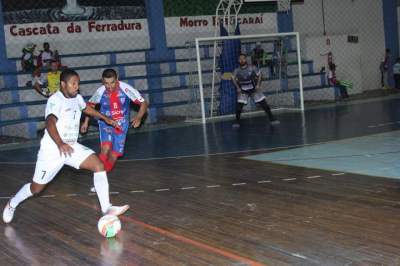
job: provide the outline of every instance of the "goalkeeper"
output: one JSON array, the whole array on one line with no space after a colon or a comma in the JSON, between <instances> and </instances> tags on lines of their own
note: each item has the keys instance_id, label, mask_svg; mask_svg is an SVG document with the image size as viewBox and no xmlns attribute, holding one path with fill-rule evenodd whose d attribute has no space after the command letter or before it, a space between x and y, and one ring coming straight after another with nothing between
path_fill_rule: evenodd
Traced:
<instances>
[{"instance_id":1,"label":"goalkeeper","mask_svg":"<svg viewBox=\"0 0 400 266\"><path fill-rule=\"evenodd\" d=\"M261 72L256 66L247 64L247 56L244 54L240 54L239 59L239 67L235 69L232 75L232 81L236 88L237 92L236 115L236 121L233 125L233 127L240 127L239 122L243 107L247 104L249 97L253 98L254 102L258 104L263 108L267 115L270 121L271 125L278 125L280 122L273 115L268 104L264 95L261 90Z\"/></svg>"}]
</instances>

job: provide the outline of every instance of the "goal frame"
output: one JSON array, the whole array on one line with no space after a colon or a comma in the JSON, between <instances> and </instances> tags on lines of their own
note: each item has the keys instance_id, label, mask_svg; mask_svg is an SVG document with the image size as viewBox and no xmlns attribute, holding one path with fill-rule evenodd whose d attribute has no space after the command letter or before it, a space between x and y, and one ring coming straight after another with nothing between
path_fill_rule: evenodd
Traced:
<instances>
[{"instance_id":1,"label":"goal frame","mask_svg":"<svg viewBox=\"0 0 400 266\"><path fill-rule=\"evenodd\" d=\"M302 69L300 43L300 39L299 32L287 32L283 33L257 34L245 35L223 36L211 37L207 37L195 38L196 55L198 75L199 88L201 109L201 123L204 124L207 122L205 111L205 107L204 92L202 74L201 62L200 49L200 42L212 41L216 42L217 41L229 40L242 39L246 39L278 37L293 36L296 38L296 49L298 66L299 80L300 109L302 111L304 111L304 102ZM216 51L215 50L213 56L214 62L216 59ZM213 78L215 74L215 66L213 69Z\"/></svg>"}]
</instances>

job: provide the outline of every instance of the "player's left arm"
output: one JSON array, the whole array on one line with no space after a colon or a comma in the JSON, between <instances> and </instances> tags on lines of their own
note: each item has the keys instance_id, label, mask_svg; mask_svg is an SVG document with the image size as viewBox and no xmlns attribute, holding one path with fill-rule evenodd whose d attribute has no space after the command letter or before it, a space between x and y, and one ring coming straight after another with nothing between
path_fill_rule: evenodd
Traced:
<instances>
[{"instance_id":1,"label":"player's left arm","mask_svg":"<svg viewBox=\"0 0 400 266\"><path fill-rule=\"evenodd\" d=\"M148 102L141 96L140 92L131 86L127 84L124 84L124 86L122 90L134 104L136 104L140 105L140 108L137 114L132 118L131 122L131 126L135 128L137 128L141 125L143 117L147 112L148 106Z\"/></svg>"},{"instance_id":2,"label":"player's left arm","mask_svg":"<svg viewBox=\"0 0 400 266\"><path fill-rule=\"evenodd\" d=\"M256 90L260 90L261 89L262 75L261 71L257 68L255 66L255 69L253 71L255 72Z\"/></svg>"},{"instance_id":3,"label":"player's left arm","mask_svg":"<svg viewBox=\"0 0 400 266\"><path fill-rule=\"evenodd\" d=\"M111 119L99 112L94 108L90 105L86 105L86 107L81 111L85 114L89 116L103 120L106 123L114 127L119 127L118 122L112 119Z\"/></svg>"},{"instance_id":4,"label":"player's left arm","mask_svg":"<svg viewBox=\"0 0 400 266\"><path fill-rule=\"evenodd\" d=\"M142 121L142 120L144 116L147 112L148 108L148 103L145 99L144 101L140 103L140 107L138 112L133 118L131 121L131 123L132 127L137 128L141 125Z\"/></svg>"}]
</instances>

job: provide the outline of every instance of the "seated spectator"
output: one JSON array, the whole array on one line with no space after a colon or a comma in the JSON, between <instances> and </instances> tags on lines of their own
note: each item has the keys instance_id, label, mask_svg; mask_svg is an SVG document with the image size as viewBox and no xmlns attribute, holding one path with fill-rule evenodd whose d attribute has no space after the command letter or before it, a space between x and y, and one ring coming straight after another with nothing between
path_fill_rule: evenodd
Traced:
<instances>
[{"instance_id":1,"label":"seated spectator","mask_svg":"<svg viewBox=\"0 0 400 266\"><path fill-rule=\"evenodd\" d=\"M400 89L400 58L397 58L395 63L393 67L393 72L395 84L395 88L398 89Z\"/></svg>"},{"instance_id":2,"label":"seated spectator","mask_svg":"<svg viewBox=\"0 0 400 266\"><path fill-rule=\"evenodd\" d=\"M336 66L335 64L331 62L328 66L329 67L328 76L328 84L331 86L337 87L339 88L342 99L347 98L349 97L346 86L342 85L336 78Z\"/></svg>"},{"instance_id":3,"label":"seated spectator","mask_svg":"<svg viewBox=\"0 0 400 266\"><path fill-rule=\"evenodd\" d=\"M43 50L41 50L39 55L37 59L37 66L39 67L43 67L49 69L52 60L56 60L56 61L60 62L60 60L57 49L53 52L51 49L50 51L50 45L48 42L44 42L46 43L43 43Z\"/></svg>"},{"instance_id":4,"label":"seated spectator","mask_svg":"<svg viewBox=\"0 0 400 266\"><path fill-rule=\"evenodd\" d=\"M21 62L22 70L25 71L30 72L34 72L36 68L35 64L34 63L35 56L34 53L36 46L36 45L32 43L28 43L23 49L22 52L23 54L21 58Z\"/></svg>"},{"instance_id":5,"label":"seated spectator","mask_svg":"<svg viewBox=\"0 0 400 266\"><path fill-rule=\"evenodd\" d=\"M58 61L53 59L50 64L50 69L48 73L46 74L42 74L41 75L39 67L33 74L33 82L32 80L33 87L37 92L45 97L49 97L53 94L59 90L60 84L60 79L61 71L59 68L59 63Z\"/></svg>"}]
</instances>

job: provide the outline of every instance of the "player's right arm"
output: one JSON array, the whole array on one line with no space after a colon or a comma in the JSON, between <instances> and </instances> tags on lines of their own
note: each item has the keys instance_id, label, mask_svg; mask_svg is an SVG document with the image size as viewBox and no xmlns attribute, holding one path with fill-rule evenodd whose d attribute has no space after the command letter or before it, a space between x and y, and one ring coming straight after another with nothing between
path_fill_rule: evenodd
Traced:
<instances>
[{"instance_id":1,"label":"player's right arm","mask_svg":"<svg viewBox=\"0 0 400 266\"><path fill-rule=\"evenodd\" d=\"M241 89L238 83L237 76L236 78L237 73L237 69L236 68L232 74L232 81L234 85L236 88L237 93L239 94L241 91Z\"/></svg>"},{"instance_id":2,"label":"player's right arm","mask_svg":"<svg viewBox=\"0 0 400 266\"><path fill-rule=\"evenodd\" d=\"M260 70L255 66L253 66L253 69L256 81L255 79L256 86L255 89L258 90L262 89L261 88L262 74Z\"/></svg>"}]
</instances>

